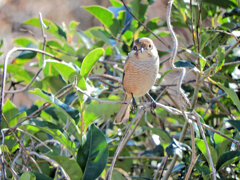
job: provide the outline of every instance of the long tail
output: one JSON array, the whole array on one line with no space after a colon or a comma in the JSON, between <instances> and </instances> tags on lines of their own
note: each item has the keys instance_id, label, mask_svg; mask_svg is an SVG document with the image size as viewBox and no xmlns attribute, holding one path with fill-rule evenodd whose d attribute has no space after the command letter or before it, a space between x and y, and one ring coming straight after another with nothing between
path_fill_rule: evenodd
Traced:
<instances>
[{"instance_id":1,"label":"long tail","mask_svg":"<svg viewBox=\"0 0 240 180\"><path fill-rule=\"evenodd\" d=\"M127 121L129 119L130 109L130 104L122 104L119 111L118 112L114 120L114 123L117 124L122 124L122 123ZM131 95L127 94L125 96L125 101L127 101L131 102Z\"/></svg>"}]
</instances>

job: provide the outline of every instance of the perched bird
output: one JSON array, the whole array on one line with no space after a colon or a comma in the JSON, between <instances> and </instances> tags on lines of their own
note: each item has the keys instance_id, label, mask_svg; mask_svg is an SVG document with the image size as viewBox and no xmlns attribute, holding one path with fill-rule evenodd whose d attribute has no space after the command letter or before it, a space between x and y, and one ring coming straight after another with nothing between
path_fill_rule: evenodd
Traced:
<instances>
[{"instance_id":1,"label":"perched bird","mask_svg":"<svg viewBox=\"0 0 240 180\"><path fill-rule=\"evenodd\" d=\"M148 93L148 92L154 84L158 73L159 65L159 59L158 52L152 40L146 37L142 37L135 40L133 47L131 51L128 55L128 57L125 63L124 71L122 80L123 86L125 93L125 101L132 102L133 106L137 106L134 97L140 97L146 94L151 98L153 107L156 106L155 102ZM114 123L116 124L120 124L127 121L129 118L130 108L130 104L123 104L120 109L115 118Z\"/></svg>"}]
</instances>

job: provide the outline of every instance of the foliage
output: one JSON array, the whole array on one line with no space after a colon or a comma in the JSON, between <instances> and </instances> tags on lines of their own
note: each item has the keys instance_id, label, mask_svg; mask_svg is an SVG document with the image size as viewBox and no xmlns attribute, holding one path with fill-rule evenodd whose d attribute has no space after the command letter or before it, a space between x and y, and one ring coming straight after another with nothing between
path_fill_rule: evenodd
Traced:
<instances>
[{"instance_id":1,"label":"foliage","mask_svg":"<svg viewBox=\"0 0 240 180\"><path fill-rule=\"evenodd\" d=\"M102 26L92 27L84 31L78 29L78 22L74 21L63 27L45 18L44 22L48 29L44 29L53 39L47 39L45 46L45 51L53 55L56 59L31 51L21 51L7 67L7 73L11 74L6 82L13 87L18 84L25 86L30 83L35 74L25 68L25 64L33 59L37 60L33 67L40 67L44 66L43 70L34 81L29 92L39 98L29 107L16 107L11 99L7 99L3 108L4 119L1 123L2 130L0 152L4 152L4 157L7 178L12 179L17 176L21 179L56 179L66 176L71 179L96 179L100 177L105 178L118 144L126 129L124 125L116 125L112 123L120 104L100 104L95 100L90 98L75 90L74 85L93 97L101 100L116 101L123 100L123 91L119 86L119 82L115 79L99 79L104 74L120 78L123 74L118 69L123 67L124 60L134 40L139 37L149 37L154 39L153 35L138 24L137 20L133 18L120 1L110 0L112 7L92 6L82 7L86 12L90 13L101 22ZM199 84L199 89L195 88L194 84L184 83L183 88L189 99L196 103L195 111L202 116L202 121L227 136L240 141L239 133L240 129L239 72L238 64L226 64L239 60L239 38L233 34L239 33L239 12L237 0L205 0L193 1L175 0L171 18L173 27L189 32L194 39L189 42L178 36L181 46L175 63L176 67L184 67L199 73L200 77L193 80ZM182 179L186 176L191 160L192 147L190 135L186 135L184 142L179 142L178 138L184 123L183 117L174 115L161 108L156 108L156 115L147 111L146 122L142 120L120 155L128 158L117 161L113 174L113 179L125 179L126 174L132 179L152 179L161 160L165 155L172 156L176 153L178 160L171 174L174 179ZM220 135L209 130L205 129L209 149L219 178L232 179L240 176L240 148L233 143ZM162 39L170 34L161 29L167 25L165 21L157 17L148 20L147 13L150 5L155 6L154 1L131 0L128 6L136 17ZM206 148L197 126L193 123L195 133L196 153L199 156L191 175L191 179L209 179L212 175ZM39 39L24 37L14 39L15 46L42 49L44 45ZM157 87L150 92L155 99L162 91L161 83L165 76L173 72L170 67L157 82ZM25 25L38 27L41 31L41 24L38 18L33 18L24 22ZM170 97L169 93L165 93L161 97L162 102L170 104L169 99L175 99ZM159 57L171 55L170 50L159 50ZM167 159L166 169L170 163L171 157ZM135 112L131 112L131 119L135 116ZM0 40L0 49L4 42ZM112 64L120 64L118 68ZM20 96L16 92L13 96Z\"/></svg>"}]
</instances>

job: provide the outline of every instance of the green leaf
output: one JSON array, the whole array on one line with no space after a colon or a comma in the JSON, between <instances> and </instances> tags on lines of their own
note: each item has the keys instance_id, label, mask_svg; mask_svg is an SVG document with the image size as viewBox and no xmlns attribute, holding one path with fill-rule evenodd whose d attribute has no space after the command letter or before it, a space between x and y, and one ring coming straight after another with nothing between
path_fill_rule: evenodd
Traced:
<instances>
[{"instance_id":1,"label":"green leaf","mask_svg":"<svg viewBox=\"0 0 240 180\"><path fill-rule=\"evenodd\" d=\"M55 139L59 141L63 145L72 153L73 153L75 146L73 142L68 140L69 137L66 137L66 133L63 133L63 129L62 129L58 126L50 122L37 120L38 119L30 119L32 120L28 120L22 123L22 125L25 125L27 129L31 130L31 126L33 126L40 129L41 130L47 133L53 137Z\"/></svg>"},{"instance_id":2,"label":"green leaf","mask_svg":"<svg viewBox=\"0 0 240 180\"><path fill-rule=\"evenodd\" d=\"M19 118L27 115L26 114L25 112L20 112L14 104L8 99L7 100L4 105L3 108L3 113L5 117L8 122L9 126L12 127L16 125L18 121ZM2 121L2 128L7 127L7 124L6 126L5 121Z\"/></svg>"},{"instance_id":3,"label":"green leaf","mask_svg":"<svg viewBox=\"0 0 240 180\"><path fill-rule=\"evenodd\" d=\"M110 27L113 23L114 16L112 12L105 8L101 6L83 6L81 7L85 9L93 15L104 25L109 28L110 28Z\"/></svg>"},{"instance_id":4,"label":"green leaf","mask_svg":"<svg viewBox=\"0 0 240 180\"><path fill-rule=\"evenodd\" d=\"M78 36L79 36L83 43L86 47L87 49L91 49L93 45L93 43L91 39L89 38L91 37L89 37L84 33L80 31L77 31Z\"/></svg>"},{"instance_id":5,"label":"green leaf","mask_svg":"<svg viewBox=\"0 0 240 180\"><path fill-rule=\"evenodd\" d=\"M194 68L195 66L188 60L180 60L174 63L176 67L185 67Z\"/></svg>"},{"instance_id":6,"label":"green leaf","mask_svg":"<svg viewBox=\"0 0 240 180\"><path fill-rule=\"evenodd\" d=\"M83 180L92 179L96 179L101 173L104 169L106 165L108 157L108 149L107 142L103 133L93 124L88 128L85 141L84 141L82 146L80 146L77 155L77 161L78 163L81 167L84 173L83 178Z\"/></svg>"},{"instance_id":7,"label":"green leaf","mask_svg":"<svg viewBox=\"0 0 240 180\"><path fill-rule=\"evenodd\" d=\"M230 152L225 152L218 160L216 167L216 170L220 170L225 167L231 164L235 163L235 162L240 160L240 151L228 151Z\"/></svg>"},{"instance_id":8,"label":"green leaf","mask_svg":"<svg viewBox=\"0 0 240 180\"><path fill-rule=\"evenodd\" d=\"M145 128L151 131L153 132L151 133L158 135L160 139L162 144L169 144L173 141L172 140L169 134L165 131L159 128Z\"/></svg>"},{"instance_id":9,"label":"green leaf","mask_svg":"<svg viewBox=\"0 0 240 180\"><path fill-rule=\"evenodd\" d=\"M230 0L200 0L204 3L206 3L218 6L223 8L227 8L236 7L237 5L232 2L234 1Z\"/></svg>"},{"instance_id":10,"label":"green leaf","mask_svg":"<svg viewBox=\"0 0 240 180\"><path fill-rule=\"evenodd\" d=\"M29 44L32 43L37 44L37 43L34 39L27 37L21 37L14 39L14 43L17 45L19 45L25 47Z\"/></svg>"},{"instance_id":11,"label":"green leaf","mask_svg":"<svg viewBox=\"0 0 240 180\"><path fill-rule=\"evenodd\" d=\"M80 117L80 114L78 110L72 108L66 104L62 102L51 94L42 90L41 90L37 88L34 90L32 90L29 92L39 96L40 97L41 97L47 101L51 103L52 103L58 107L59 107L65 111L70 117L74 119L76 123L77 123Z\"/></svg>"},{"instance_id":12,"label":"green leaf","mask_svg":"<svg viewBox=\"0 0 240 180\"><path fill-rule=\"evenodd\" d=\"M32 173L36 176L36 180L53 180L53 179L45 175L38 172L34 172ZM44 173L45 173L45 172L44 171Z\"/></svg>"},{"instance_id":13,"label":"green leaf","mask_svg":"<svg viewBox=\"0 0 240 180\"><path fill-rule=\"evenodd\" d=\"M110 0L110 1L112 5L112 6L117 7L121 7L122 5L122 3L116 0Z\"/></svg>"},{"instance_id":14,"label":"green leaf","mask_svg":"<svg viewBox=\"0 0 240 180\"><path fill-rule=\"evenodd\" d=\"M95 120L98 118L106 120L110 118L111 118L112 115L119 110L120 106L116 104L99 104L98 102L94 101L90 103L86 109L85 113L84 114L84 122L87 127ZM100 100L110 100L114 101L119 100L119 98L118 96L114 96L112 95L107 99L105 98Z\"/></svg>"},{"instance_id":15,"label":"green leaf","mask_svg":"<svg viewBox=\"0 0 240 180\"><path fill-rule=\"evenodd\" d=\"M90 71L95 63L98 61L101 56L103 56L104 52L104 49L102 48L97 48L93 50L89 53L88 54L84 59L81 66L81 70L80 74L82 77L87 76Z\"/></svg>"},{"instance_id":16,"label":"green leaf","mask_svg":"<svg viewBox=\"0 0 240 180\"><path fill-rule=\"evenodd\" d=\"M219 83L216 84L220 87L220 88L224 90L231 99L236 106L239 112L240 112L240 102L238 97L236 93L233 89L228 88Z\"/></svg>"},{"instance_id":17,"label":"green leaf","mask_svg":"<svg viewBox=\"0 0 240 180\"><path fill-rule=\"evenodd\" d=\"M200 65L201 71L203 71L207 61L203 56L200 56Z\"/></svg>"},{"instance_id":18,"label":"green leaf","mask_svg":"<svg viewBox=\"0 0 240 180\"><path fill-rule=\"evenodd\" d=\"M240 132L240 120L228 120L227 122L229 123Z\"/></svg>"},{"instance_id":19,"label":"green leaf","mask_svg":"<svg viewBox=\"0 0 240 180\"><path fill-rule=\"evenodd\" d=\"M215 69L215 73L222 69L222 67L225 61L224 53L225 51L223 48L219 47L218 46L217 53L217 65Z\"/></svg>"},{"instance_id":20,"label":"green leaf","mask_svg":"<svg viewBox=\"0 0 240 180\"><path fill-rule=\"evenodd\" d=\"M206 147L204 141L204 140L196 138L195 139L196 144L199 149L203 154L208 161L209 163L209 160ZM212 146L208 144L210 151L213 162L213 164L216 164L217 160L218 156L217 158L217 153L213 146Z\"/></svg>"},{"instance_id":21,"label":"green leaf","mask_svg":"<svg viewBox=\"0 0 240 180\"><path fill-rule=\"evenodd\" d=\"M43 19L44 24L50 28L46 29L46 31L50 33L56 37L61 40L66 40L66 35L64 31L57 25L51 21L46 19ZM30 25L35 26L40 28L41 26L39 19L40 18L32 18L28 20L23 23L23 24L28 25Z\"/></svg>"},{"instance_id":22,"label":"green leaf","mask_svg":"<svg viewBox=\"0 0 240 180\"><path fill-rule=\"evenodd\" d=\"M55 23L56 26L58 31L57 31L59 35L65 38L66 39L67 39L66 32L59 26Z\"/></svg>"},{"instance_id":23,"label":"green leaf","mask_svg":"<svg viewBox=\"0 0 240 180\"><path fill-rule=\"evenodd\" d=\"M35 175L30 172L24 172L19 179L20 180L36 180L36 179Z\"/></svg>"},{"instance_id":24,"label":"green leaf","mask_svg":"<svg viewBox=\"0 0 240 180\"><path fill-rule=\"evenodd\" d=\"M7 71L8 73L12 73L13 76L15 80L19 81L23 81L27 84L31 81L34 74L33 73L22 68L18 66L13 64L9 64L7 67Z\"/></svg>"},{"instance_id":25,"label":"green leaf","mask_svg":"<svg viewBox=\"0 0 240 180\"><path fill-rule=\"evenodd\" d=\"M65 171L71 180L81 180L83 175L82 171L80 167L76 161L75 160L71 160L69 157L61 156L49 156L49 158L50 158L57 162Z\"/></svg>"},{"instance_id":26,"label":"green leaf","mask_svg":"<svg viewBox=\"0 0 240 180\"><path fill-rule=\"evenodd\" d=\"M62 77L66 83L67 81L68 83L69 77L72 73L78 72L77 71L79 70L75 68L77 67L70 63L61 62L54 60L46 60L46 63L51 63L51 66L55 68Z\"/></svg>"},{"instance_id":27,"label":"green leaf","mask_svg":"<svg viewBox=\"0 0 240 180\"><path fill-rule=\"evenodd\" d=\"M144 17L147 10L148 6L147 4L143 4L142 5L141 0L132 0L131 3L131 8L133 12L134 15L142 22L144 21Z\"/></svg>"},{"instance_id":28,"label":"green leaf","mask_svg":"<svg viewBox=\"0 0 240 180\"><path fill-rule=\"evenodd\" d=\"M3 45L3 40L0 40L0 49Z\"/></svg>"}]
</instances>

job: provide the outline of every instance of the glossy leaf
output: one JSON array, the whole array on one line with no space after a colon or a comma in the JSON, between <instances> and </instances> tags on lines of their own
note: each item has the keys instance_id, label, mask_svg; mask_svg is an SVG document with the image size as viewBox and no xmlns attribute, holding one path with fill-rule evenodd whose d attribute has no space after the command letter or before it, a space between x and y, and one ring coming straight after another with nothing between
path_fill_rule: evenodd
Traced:
<instances>
[{"instance_id":1,"label":"glossy leaf","mask_svg":"<svg viewBox=\"0 0 240 180\"><path fill-rule=\"evenodd\" d=\"M186 60L180 60L174 63L176 67L183 67L194 68L195 67L190 61Z\"/></svg>"},{"instance_id":2,"label":"glossy leaf","mask_svg":"<svg viewBox=\"0 0 240 180\"><path fill-rule=\"evenodd\" d=\"M234 93L234 90L226 87L219 83L218 82L218 86L224 90L231 99L236 106L239 112L240 112L240 101L235 91Z\"/></svg>"},{"instance_id":3,"label":"glossy leaf","mask_svg":"<svg viewBox=\"0 0 240 180\"><path fill-rule=\"evenodd\" d=\"M62 102L51 94L37 88L35 90L29 91L32 93L39 96L40 97L41 97L47 101L54 104L55 105L59 107L65 111L68 115L76 121L76 123L78 122L80 115L79 111L75 109L72 108L66 104Z\"/></svg>"},{"instance_id":4,"label":"glossy leaf","mask_svg":"<svg viewBox=\"0 0 240 180\"><path fill-rule=\"evenodd\" d=\"M26 114L25 112L20 112L14 104L8 99L7 100L4 105L3 108L3 113L5 117L8 122L9 126L12 127L16 125L18 121L19 118L27 115ZM2 128L6 128L8 127L5 123L5 121L0 122L2 123Z\"/></svg>"},{"instance_id":5,"label":"glossy leaf","mask_svg":"<svg viewBox=\"0 0 240 180\"><path fill-rule=\"evenodd\" d=\"M203 154L208 161L209 163L209 160L206 147L204 141L204 140L196 138L195 139L196 145L198 148ZM217 153L213 146L212 146L208 144L210 151L212 159L214 164L217 162Z\"/></svg>"},{"instance_id":6,"label":"glossy leaf","mask_svg":"<svg viewBox=\"0 0 240 180\"><path fill-rule=\"evenodd\" d=\"M240 132L240 120L228 120L227 122L229 123Z\"/></svg>"},{"instance_id":7,"label":"glossy leaf","mask_svg":"<svg viewBox=\"0 0 240 180\"><path fill-rule=\"evenodd\" d=\"M87 76L90 71L93 67L94 65L104 53L104 50L101 48L97 48L93 50L89 53L88 54L84 59L81 67L81 71L80 74L82 77Z\"/></svg>"},{"instance_id":8,"label":"glossy leaf","mask_svg":"<svg viewBox=\"0 0 240 180\"><path fill-rule=\"evenodd\" d=\"M225 167L229 165L234 163L235 162L240 160L240 151L228 151L230 152L225 152L218 160L216 167L216 170L220 170Z\"/></svg>"},{"instance_id":9,"label":"glossy leaf","mask_svg":"<svg viewBox=\"0 0 240 180\"><path fill-rule=\"evenodd\" d=\"M88 129L87 134L86 132L86 137L83 143L79 148L77 155L77 160L78 164L81 166L83 173L84 171L83 180L92 179L96 179L101 173L104 169L106 165L108 157L108 148L106 140L104 135L93 123Z\"/></svg>"},{"instance_id":10,"label":"glossy leaf","mask_svg":"<svg viewBox=\"0 0 240 180\"><path fill-rule=\"evenodd\" d=\"M71 152L74 150L72 148L76 147L75 146L73 142L68 140L68 138L64 135L63 130L58 126L52 123L45 121L41 121L36 119L32 119L24 122L22 124L26 126L27 130L29 128L30 130L30 126L33 126L38 128L52 136L52 137L60 142Z\"/></svg>"}]
</instances>

